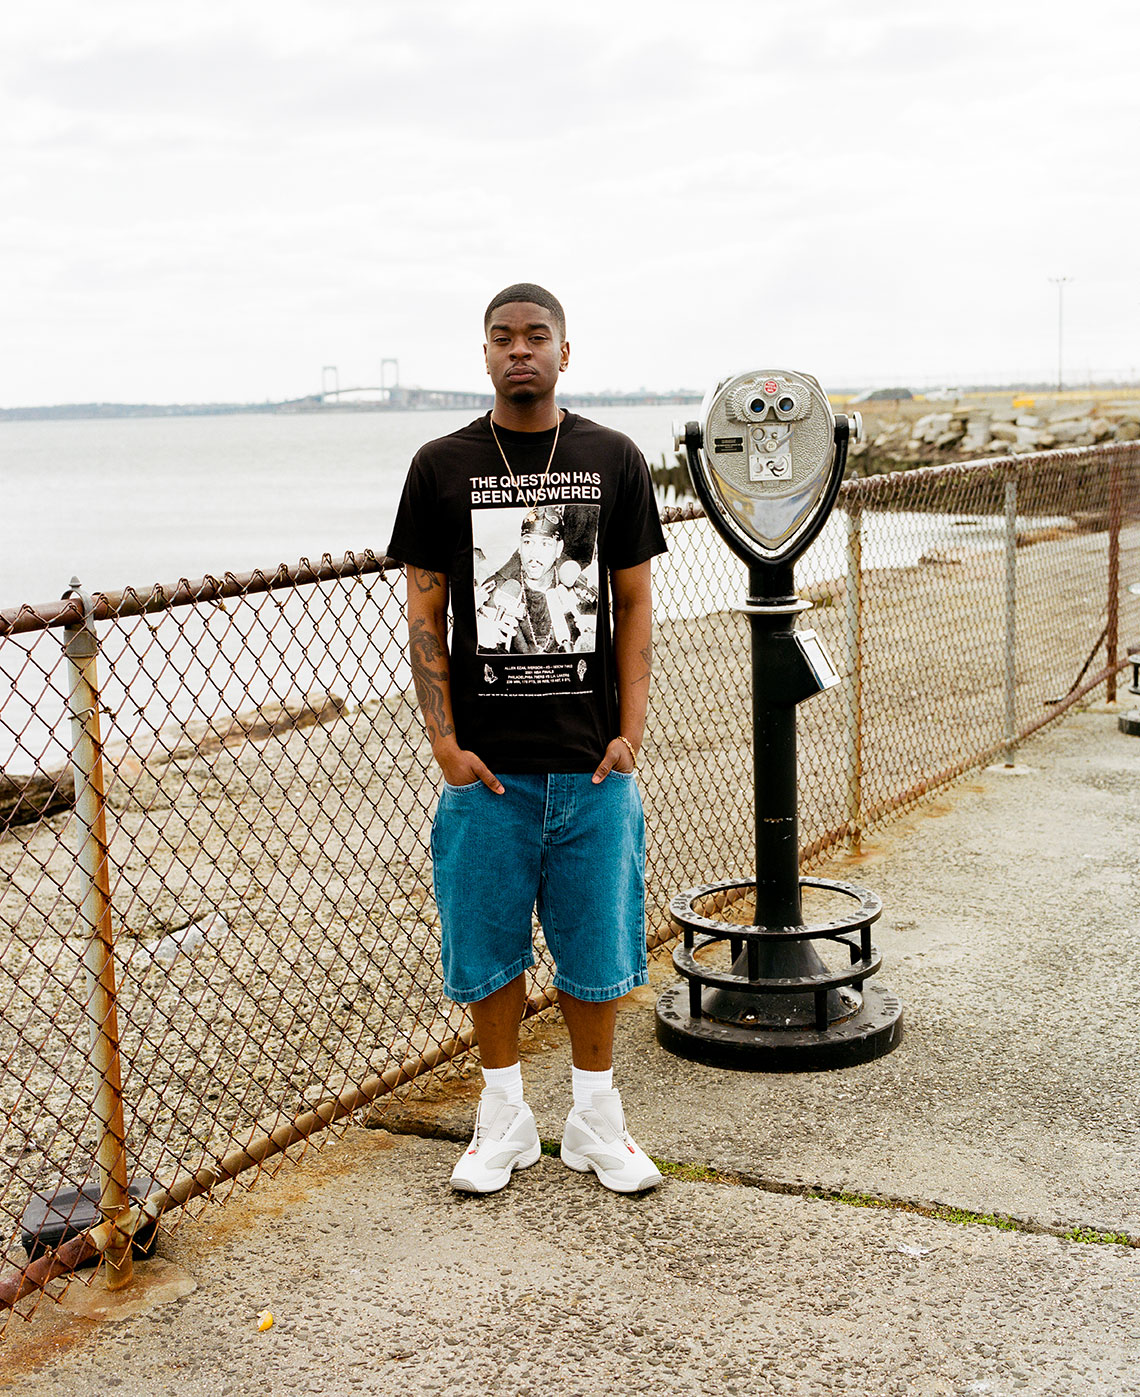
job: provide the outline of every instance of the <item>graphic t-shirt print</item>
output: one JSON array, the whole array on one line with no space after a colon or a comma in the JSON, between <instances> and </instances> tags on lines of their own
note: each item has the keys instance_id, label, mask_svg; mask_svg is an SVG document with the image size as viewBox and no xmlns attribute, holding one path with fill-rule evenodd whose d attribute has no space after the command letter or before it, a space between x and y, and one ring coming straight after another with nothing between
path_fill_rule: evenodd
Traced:
<instances>
[{"instance_id":1,"label":"graphic t-shirt print","mask_svg":"<svg viewBox=\"0 0 1140 1397\"><path fill-rule=\"evenodd\" d=\"M599 595L597 549L599 506L555 503L472 511L473 575L478 654L547 655L594 654L596 642Z\"/></svg>"}]
</instances>

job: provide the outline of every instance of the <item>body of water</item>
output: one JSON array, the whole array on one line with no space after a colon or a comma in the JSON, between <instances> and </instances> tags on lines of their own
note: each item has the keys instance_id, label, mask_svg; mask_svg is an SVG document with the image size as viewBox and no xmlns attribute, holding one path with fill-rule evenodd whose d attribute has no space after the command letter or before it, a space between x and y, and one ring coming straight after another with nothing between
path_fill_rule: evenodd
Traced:
<instances>
[{"instance_id":1,"label":"body of water","mask_svg":"<svg viewBox=\"0 0 1140 1397\"><path fill-rule=\"evenodd\" d=\"M76 575L90 591L149 590L154 583L295 564L300 558L386 548L408 464L421 443L455 430L479 414L461 410L0 422L0 609L55 601ZM317 635L302 592L279 592L274 608L239 608L227 616L224 655L209 606L97 627L106 653L101 675L105 741L113 748L133 733L136 746L147 748L145 733L254 705L277 691L254 658L269 645L278 653L289 691L341 688L353 681L353 663L334 611L316 608L322 633ZM0 641L0 771L22 772L64 765L71 741L59 631ZM684 408L635 407L598 411L592 415L631 436L651 460L672 449L671 419ZM400 593L383 587L363 601L359 624L380 634L402 628ZM397 689L411 682L400 662L389 677Z\"/></svg>"},{"instance_id":2,"label":"body of water","mask_svg":"<svg viewBox=\"0 0 1140 1397\"><path fill-rule=\"evenodd\" d=\"M89 590L117 590L229 571L242 572L308 557L385 548L409 460L422 443L455 430L480 414L461 411L282 414L16 422L0 422L0 609L56 599L76 574ZM591 416L628 434L652 462L672 451L672 419L694 409L674 406L591 409Z\"/></svg>"},{"instance_id":3,"label":"body of water","mask_svg":"<svg viewBox=\"0 0 1140 1397\"><path fill-rule=\"evenodd\" d=\"M138 588L229 571L240 573L348 551L385 550L407 465L418 446L471 420L470 411L447 412L277 415L0 423L0 473L5 507L0 517L0 609L55 600L76 574L90 591ZM98 626L106 661L101 672L105 739L112 747L133 732L136 748L145 755L144 733L248 707L276 694L371 685L354 679L355 658L332 607L308 609L303 590L277 594L276 606L227 609L223 624L210 606ZM60 631L0 641L0 772L56 768L66 762L70 737ZM701 519L670 529L671 552L654 563L655 611L659 617L684 618L738 606L747 591L747 570ZM931 549L953 545L985 550L1003 546L1003 519L866 511L863 516L863 562L869 568L910 566ZM636 407L595 411L596 418L627 433L653 463L672 453L672 420L684 407ZM846 575L846 521L837 510L796 568L800 585ZM401 593L384 586L369 589L358 622L368 634L402 633ZM386 682L399 690L410 684L405 661L396 660ZM280 657L280 673L273 679L254 658L269 649Z\"/></svg>"}]
</instances>

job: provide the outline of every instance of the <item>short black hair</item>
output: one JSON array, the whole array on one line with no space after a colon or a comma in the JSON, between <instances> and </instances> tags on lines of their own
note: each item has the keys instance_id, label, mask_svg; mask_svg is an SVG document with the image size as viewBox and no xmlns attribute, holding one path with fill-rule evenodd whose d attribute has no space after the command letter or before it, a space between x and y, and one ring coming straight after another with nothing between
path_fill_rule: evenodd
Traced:
<instances>
[{"instance_id":1,"label":"short black hair","mask_svg":"<svg viewBox=\"0 0 1140 1397\"><path fill-rule=\"evenodd\" d=\"M561 304L554 295L537 284L524 282L513 284L503 289L490 301L485 312L484 323L484 333L489 329L492 313L502 305L519 302L526 302L539 305L553 313L560 340L564 341L566 336L566 327L565 314Z\"/></svg>"}]
</instances>

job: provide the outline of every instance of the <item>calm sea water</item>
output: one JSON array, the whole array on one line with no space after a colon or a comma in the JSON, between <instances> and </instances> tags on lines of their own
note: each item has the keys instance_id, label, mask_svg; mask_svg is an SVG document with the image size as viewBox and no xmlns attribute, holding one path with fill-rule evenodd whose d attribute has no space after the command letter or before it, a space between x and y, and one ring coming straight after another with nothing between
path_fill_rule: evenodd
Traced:
<instances>
[{"instance_id":1,"label":"calm sea water","mask_svg":"<svg viewBox=\"0 0 1140 1397\"><path fill-rule=\"evenodd\" d=\"M101 421L0 423L0 609L56 600L75 574L93 592L259 568L386 546L408 462L421 443L454 430L474 415L464 411L280 416L139 418ZM270 645L292 689L301 692L359 688L352 669L358 662L338 624L336 611L307 610L304 595L288 592L268 611L255 607L227 610L221 640L213 607L190 608L98 627L107 660L100 672L105 741L146 752L146 733L249 707L281 687L254 659ZM70 733L60 631L11 637L0 646L0 771L55 769L67 761ZM700 520L671 528L669 554L654 563L655 614L662 617L689 617L737 606L747 590L746 570ZM925 550L953 542L983 549L1001 546L1003 521L930 514L880 514L864 513L862 554L866 567L902 567L915 563ZM672 421L684 408L643 407L597 410L592 415L631 436L653 463L672 453ZM837 510L796 568L800 584L846 573L845 522ZM378 634L402 629L401 590L376 586L357 595L361 626ZM388 681L397 690L411 684L405 661L397 659ZM244 628L242 645L234 646L233 627Z\"/></svg>"},{"instance_id":2,"label":"calm sea water","mask_svg":"<svg viewBox=\"0 0 1140 1397\"><path fill-rule=\"evenodd\" d=\"M478 414L466 410L441 412L275 415L0 423L0 609L54 601L76 575L90 591L113 591L232 571L273 570L282 562L386 547L409 460L421 443L454 430ZM301 594L282 593L268 614L255 607L226 613L226 628L246 627L245 645L222 657L209 606L98 627L106 659L101 671L104 740L112 748L131 737L137 751L147 751L147 733L258 703L276 689L253 659L270 641L295 691L353 688L353 662L333 612L321 613L319 636ZM70 734L59 632L13 637L0 644L0 772L55 768L67 762ZM672 450L671 420L685 409L641 407L593 411L592 416L631 435L651 461ZM382 632L402 626L400 591L380 587L357 596L362 625ZM692 609L692 589L663 578L667 592ZM411 684L401 660L388 681L398 689ZM271 639L264 631L266 614L279 620Z\"/></svg>"},{"instance_id":3,"label":"calm sea water","mask_svg":"<svg viewBox=\"0 0 1140 1397\"><path fill-rule=\"evenodd\" d=\"M409 458L423 442L454 430L479 414L463 410L434 412L264 415L0 423L0 609L56 599L76 574L90 590L114 590L228 571L241 572L348 550L385 549ZM693 410L680 407L593 408L589 415L628 434L652 462L672 451L671 420Z\"/></svg>"}]
</instances>

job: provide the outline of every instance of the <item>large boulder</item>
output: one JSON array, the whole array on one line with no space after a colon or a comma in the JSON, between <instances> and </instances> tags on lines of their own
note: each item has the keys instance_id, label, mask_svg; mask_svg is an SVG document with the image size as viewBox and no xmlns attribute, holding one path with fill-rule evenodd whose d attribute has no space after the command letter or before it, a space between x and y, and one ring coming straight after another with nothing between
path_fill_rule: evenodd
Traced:
<instances>
[{"instance_id":1,"label":"large boulder","mask_svg":"<svg viewBox=\"0 0 1140 1397\"><path fill-rule=\"evenodd\" d=\"M1063 445L1082 444L1092 440L1092 422L1089 418L1085 417L1066 421L1054 422L1050 423L1050 431L1056 442Z\"/></svg>"},{"instance_id":2,"label":"large boulder","mask_svg":"<svg viewBox=\"0 0 1140 1397\"><path fill-rule=\"evenodd\" d=\"M976 452L985 450L991 442L991 414L987 410L969 412L961 445L963 451Z\"/></svg>"},{"instance_id":3,"label":"large boulder","mask_svg":"<svg viewBox=\"0 0 1140 1397\"><path fill-rule=\"evenodd\" d=\"M916 421L912 430L912 439L929 444L933 444L948 431L954 415L948 412L940 412L925 415Z\"/></svg>"},{"instance_id":4,"label":"large boulder","mask_svg":"<svg viewBox=\"0 0 1140 1397\"><path fill-rule=\"evenodd\" d=\"M909 425L904 421L898 421L884 426L875 437L873 443L876 448L896 447L904 445L910 433Z\"/></svg>"},{"instance_id":5,"label":"large boulder","mask_svg":"<svg viewBox=\"0 0 1140 1397\"><path fill-rule=\"evenodd\" d=\"M1048 415L1048 419L1051 424L1068 422L1080 420L1088 417L1092 406L1089 402L1081 404L1071 404L1051 410Z\"/></svg>"}]
</instances>

